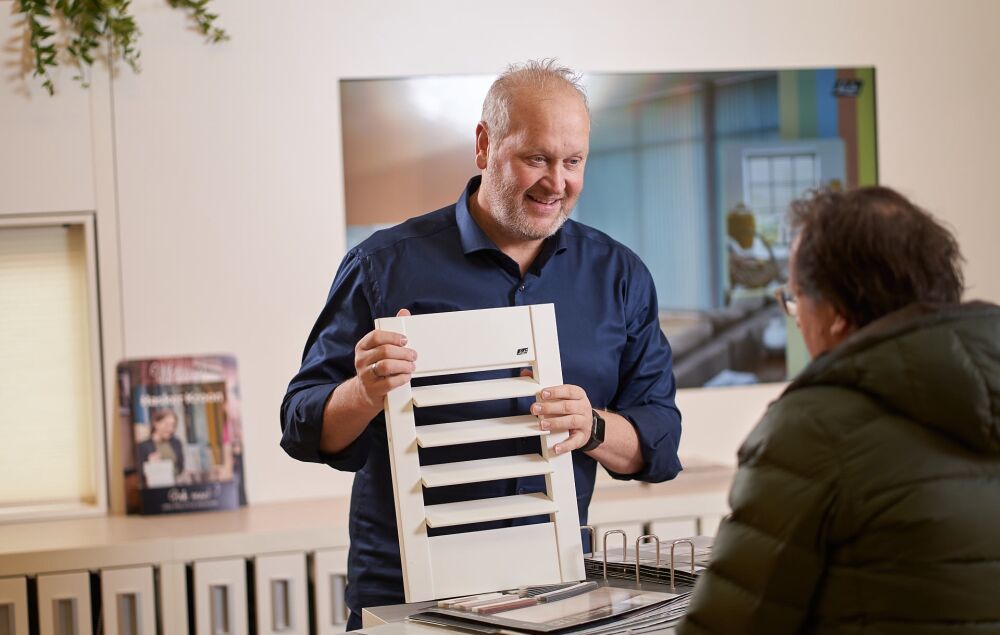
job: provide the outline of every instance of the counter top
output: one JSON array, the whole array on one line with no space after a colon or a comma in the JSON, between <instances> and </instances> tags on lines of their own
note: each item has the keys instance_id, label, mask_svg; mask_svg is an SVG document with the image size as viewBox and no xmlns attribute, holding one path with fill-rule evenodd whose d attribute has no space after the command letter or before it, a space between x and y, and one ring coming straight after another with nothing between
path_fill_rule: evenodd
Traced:
<instances>
[{"instance_id":1,"label":"counter top","mask_svg":"<svg viewBox=\"0 0 1000 635\"><path fill-rule=\"evenodd\" d=\"M235 510L152 516L109 516L0 525L0 576L19 575L159 563L296 551L347 548L349 497L340 497L276 503L255 504ZM599 478L590 509L590 522L596 525L644 519L664 519L724 513L733 468L695 463L673 481L656 484L615 481L607 477Z\"/></svg>"}]
</instances>

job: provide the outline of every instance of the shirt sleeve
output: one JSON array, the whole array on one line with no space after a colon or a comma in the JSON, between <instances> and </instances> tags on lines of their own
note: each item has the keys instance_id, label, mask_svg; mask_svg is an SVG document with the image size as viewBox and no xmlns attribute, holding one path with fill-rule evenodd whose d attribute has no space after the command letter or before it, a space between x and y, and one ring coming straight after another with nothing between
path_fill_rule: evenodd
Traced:
<instances>
[{"instance_id":1,"label":"shirt sleeve","mask_svg":"<svg viewBox=\"0 0 1000 635\"><path fill-rule=\"evenodd\" d=\"M710 566L699 577L686 618L677 631L684 635L704 633L737 633L778 635L802 632L825 568L824 544L839 505L837 493L838 454L825 426L799 408L778 402L750 435L739 452L739 466L730 494L731 515L722 522L713 546Z\"/></svg>"},{"instance_id":2,"label":"shirt sleeve","mask_svg":"<svg viewBox=\"0 0 1000 635\"><path fill-rule=\"evenodd\" d=\"M365 465L370 448L370 434L368 426L355 441L339 453L331 455L319 450L325 404L335 388L355 375L354 349L358 341L374 328L371 294L366 282L364 257L355 250L347 254L336 275L326 303L315 324L306 344L300 369L290 382L281 406L281 446L291 457L303 461L325 463L339 470L356 471Z\"/></svg>"},{"instance_id":3,"label":"shirt sleeve","mask_svg":"<svg viewBox=\"0 0 1000 635\"><path fill-rule=\"evenodd\" d=\"M618 393L610 405L612 410L627 419L635 428L645 466L635 474L619 474L608 470L612 477L623 480L633 479L650 482L660 482L674 478L682 469L677 453L681 432L681 414L675 403L676 386L672 368L672 352L659 324L659 307L653 280L645 266L638 262L638 270L628 277L626 291L627 338L620 365Z\"/></svg>"}]
</instances>

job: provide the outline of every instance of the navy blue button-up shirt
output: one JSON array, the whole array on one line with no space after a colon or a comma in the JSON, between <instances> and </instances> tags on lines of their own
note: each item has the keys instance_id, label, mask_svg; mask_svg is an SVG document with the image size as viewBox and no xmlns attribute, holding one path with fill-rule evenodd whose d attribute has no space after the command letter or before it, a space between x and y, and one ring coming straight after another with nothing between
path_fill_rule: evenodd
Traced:
<instances>
[{"instance_id":1,"label":"navy blue button-up shirt","mask_svg":"<svg viewBox=\"0 0 1000 635\"><path fill-rule=\"evenodd\" d=\"M325 403L334 388L354 375L354 345L373 328L375 317L393 316L403 307L415 314L547 303L554 303L564 382L582 387L595 408L615 411L634 425L645 464L640 473L612 477L657 482L673 478L681 469L677 454L682 419L676 406L670 348L659 326L656 291L648 270L634 253L601 232L570 220L547 241L523 278L516 262L497 248L469 214L468 199L479 187L480 177L473 178L457 203L376 233L346 255L336 275L326 304L308 338L300 371L291 381L281 407L282 447L295 459L325 463L339 470L356 471L350 507L350 546L347 601L352 610L404 601L384 416L380 414L350 446L334 456L319 449ZM426 504L544 491L544 480L537 476L424 490ZM527 414L533 398L418 409L417 425ZM539 452L538 437L464 446L420 449L421 464ZM580 451L573 454L580 520L585 524L596 475L596 461ZM470 529L461 527L429 531L433 535ZM548 519L535 518L503 522L518 524ZM486 376L511 375L517 371L496 371ZM475 528L496 527L499 523L487 523Z\"/></svg>"}]
</instances>

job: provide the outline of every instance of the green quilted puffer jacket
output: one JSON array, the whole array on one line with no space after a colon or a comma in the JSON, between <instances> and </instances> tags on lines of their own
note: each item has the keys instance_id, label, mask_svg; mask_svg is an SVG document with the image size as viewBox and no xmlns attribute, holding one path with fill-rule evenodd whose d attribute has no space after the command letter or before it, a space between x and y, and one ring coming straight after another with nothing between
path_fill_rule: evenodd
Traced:
<instances>
[{"instance_id":1,"label":"green quilted puffer jacket","mask_svg":"<svg viewBox=\"0 0 1000 635\"><path fill-rule=\"evenodd\" d=\"M719 529L710 566L697 584L688 615L677 631L682 634L884 633L909 635L1000 632L1000 306L976 302L942 308L912 306L873 322L809 365L770 408L739 450L739 467L729 496L732 512Z\"/></svg>"}]
</instances>

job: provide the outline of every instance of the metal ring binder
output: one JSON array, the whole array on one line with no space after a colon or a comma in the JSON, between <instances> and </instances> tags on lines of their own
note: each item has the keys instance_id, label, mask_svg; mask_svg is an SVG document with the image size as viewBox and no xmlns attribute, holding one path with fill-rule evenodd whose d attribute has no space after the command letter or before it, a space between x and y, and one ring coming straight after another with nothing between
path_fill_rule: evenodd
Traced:
<instances>
[{"instance_id":1,"label":"metal ring binder","mask_svg":"<svg viewBox=\"0 0 1000 635\"><path fill-rule=\"evenodd\" d=\"M596 531L594 525L585 525L580 528L588 530L590 541L590 553L587 555L593 556L596 546Z\"/></svg>"},{"instance_id":2,"label":"metal ring binder","mask_svg":"<svg viewBox=\"0 0 1000 635\"><path fill-rule=\"evenodd\" d=\"M603 561L604 565L603 572L604 579L607 580L607 544L608 536L614 534L621 534L623 541L623 562L627 562L627 535L624 530L616 529L605 532L603 538Z\"/></svg>"},{"instance_id":3,"label":"metal ring binder","mask_svg":"<svg viewBox=\"0 0 1000 635\"><path fill-rule=\"evenodd\" d=\"M694 575L695 571L695 544L690 540L686 539L672 540L670 552L670 588L672 592L676 591L675 582L675 551L676 545L685 543L690 545L691 553L690 566L691 564L691 574Z\"/></svg>"},{"instance_id":4,"label":"metal ring binder","mask_svg":"<svg viewBox=\"0 0 1000 635\"><path fill-rule=\"evenodd\" d=\"M636 581L637 585L641 586L640 569L640 544L646 539L651 539L655 540L656 548L656 567L659 569L661 552L661 545L659 537L652 534L649 534L638 537L635 544L635 555L636 563L635 567Z\"/></svg>"}]
</instances>

